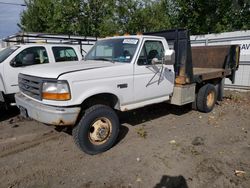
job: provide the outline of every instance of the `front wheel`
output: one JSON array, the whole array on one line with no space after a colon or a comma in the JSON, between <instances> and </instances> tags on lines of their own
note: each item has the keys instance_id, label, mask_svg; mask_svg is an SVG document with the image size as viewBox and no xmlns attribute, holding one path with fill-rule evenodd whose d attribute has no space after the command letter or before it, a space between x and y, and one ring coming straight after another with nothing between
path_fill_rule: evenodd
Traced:
<instances>
[{"instance_id":1,"label":"front wheel","mask_svg":"<svg viewBox=\"0 0 250 188\"><path fill-rule=\"evenodd\" d=\"M93 155L103 152L111 148L114 144L116 140L119 133L119 128L120 126L118 117L114 110L107 106L103 105L94 105L85 111L84 115L79 122L74 128L72 133L75 142L80 149L86 153Z\"/></svg>"}]
</instances>

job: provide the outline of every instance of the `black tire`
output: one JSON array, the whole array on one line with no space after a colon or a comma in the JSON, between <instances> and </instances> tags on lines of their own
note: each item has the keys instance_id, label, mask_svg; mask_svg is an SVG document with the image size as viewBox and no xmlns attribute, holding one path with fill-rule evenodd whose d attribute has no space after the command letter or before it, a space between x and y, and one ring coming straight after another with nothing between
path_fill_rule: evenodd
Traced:
<instances>
[{"instance_id":1,"label":"black tire","mask_svg":"<svg viewBox=\"0 0 250 188\"><path fill-rule=\"evenodd\" d=\"M75 142L78 147L84 152L88 154L93 155L106 151L112 147L115 143L116 140L119 133L119 129L120 125L118 117L114 110L108 106L104 105L94 105L86 110L84 115L79 122L73 129L72 134ZM93 139L91 135L95 133L95 137L99 137L97 138L102 139L100 135L103 134L103 130L105 134L109 133L107 134L109 135L104 135L105 139L104 141L98 141ZM109 130L106 126L106 128L101 128L98 122L103 120L108 121L103 123L109 126ZM95 128L96 122L99 127L97 129L96 126Z\"/></svg>"},{"instance_id":2,"label":"black tire","mask_svg":"<svg viewBox=\"0 0 250 188\"><path fill-rule=\"evenodd\" d=\"M215 104L217 99L217 95L215 87L211 84L207 84L203 86L199 89L199 90L197 94L196 104L199 111L207 113L213 110Z\"/></svg>"}]
</instances>

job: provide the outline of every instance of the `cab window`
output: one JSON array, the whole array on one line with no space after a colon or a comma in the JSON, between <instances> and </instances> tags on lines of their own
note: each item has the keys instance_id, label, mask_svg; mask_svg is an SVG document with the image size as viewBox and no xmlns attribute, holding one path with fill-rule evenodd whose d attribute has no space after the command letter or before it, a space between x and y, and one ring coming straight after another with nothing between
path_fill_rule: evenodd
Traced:
<instances>
[{"instance_id":1,"label":"cab window","mask_svg":"<svg viewBox=\"0 0 250 188\"><path fill-rule=\"evenodd\" d=\"M28 66L37 64L41 64L48 63L48 56L45 48L43 47L29 47L31 48L27 48L20 52L11 62L11 66L16 67Z\"/></svg>"},{"instance_id":2,"label":"cab window","mask_svg":"<svg viewBox=\"0 0 250 188\"><path fill-rule=\"evenodd\" d=\"M152 61L153 58L156 58L160 60L162 59L164 53L164 49L163 45L161 41L145 41L144 45L140 53L140 55L138 61L138 65L150 65Z\"/></svg>"},{"instance_id":3,"label":"cab window","mask_svg":"<svg viewBox=\"0 0 250 188\"><path fill-rule=\"evenodd\" d=\"M75 51L72 47L52 47L52 49L55 59L56 62L73 61L78 61L78 59L77 55Z\"/></svg>"},{"instance_id":4,"label":"cab window","mask_svg":"<svg viewBox=\"0 0 250 188\"><path fill-rule=\"evenodd\" d=\"M108 61L113 61L123 63L130 63L132 60L138 45L138 39L134 38L116 38L114 39L109 39L97 41L94 46L87 54L85 57L85 60Z\"/></svg>"},{"instance_id":5,"label":"cab window","mask_svg":"<svg viewBox=\"0 0 250 188\"><path fill-rule=\"evenodd\" d=\"M11 46L13 47L10 47L0 50L0 63L1 63L6 59L15 51L20 47L15 46Z\"/></svg>"}]
</instances>

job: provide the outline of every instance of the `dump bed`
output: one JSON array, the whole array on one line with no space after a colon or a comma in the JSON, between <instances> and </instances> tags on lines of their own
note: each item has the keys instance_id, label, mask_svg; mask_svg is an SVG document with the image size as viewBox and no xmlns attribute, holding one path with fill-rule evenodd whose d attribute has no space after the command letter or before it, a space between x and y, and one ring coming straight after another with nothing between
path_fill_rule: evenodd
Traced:
<instances>
[{"instance_id":1,"label":"dump bed","mask_svg":"<svg viewBox=\"0 0 250 188\"><path fill-rule=\"evenodd\" d=\"M228 77L232 79L233 82L234 78L235 71L238 67L238 63L239 61L238 57L237 52L240 48L236 45L224 45L222 46L208 46L196 47L192 47L192 54L193 74L194 80L195 82L199 82L205 80L209 80L215 78L222 77L220 78L227 77Z\"/></svg>"},{"instance_id":2,"label":"dump bed","mask_svg":"<svg viewBox=\"0 0 250 188\"><path fill-rule=\"evenodd\" d=\"M165 37L170 47L175 50L175 62L174 66L175 68L176 84L180 84L201 83L202 81L209 80L226 77L231 79L232 82L234 82L235 72L238 68L240 47L237 45L211 46L191 47L190 40L189 31L185 29L176 29L174 30L169 30L157 32L145 33L143 34L148 35L152 35Z\"/></svg>"}]
</instances>

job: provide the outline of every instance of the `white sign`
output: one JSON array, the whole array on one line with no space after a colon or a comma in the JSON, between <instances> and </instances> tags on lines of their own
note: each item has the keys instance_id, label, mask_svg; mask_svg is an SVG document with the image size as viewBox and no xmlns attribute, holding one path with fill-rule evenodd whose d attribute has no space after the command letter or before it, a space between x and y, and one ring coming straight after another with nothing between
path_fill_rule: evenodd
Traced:
<instances>
[{"instance_id":1,"label":"white sign","mask_svg":"<svg viewBox=\"0 0 250 188\"><path fill-rule=\"evenodd\" d=\"M232 41L231 44L239 44L240 45L241 55L250 55L250 40L243 40L239 41Z\"/></svg>"},{"instance_id":2,"label":"white sign","mask_svg":"<svg viewBox=\"0 0 250 188\"><path fill-rule=\"evenodd\" d=\"M123 43L126 44L137 44L138 40L139 39L124 39Z\"/></svg>"},{"instance_id":3,"label":"white sign","mask_svg":"<svg viewBox=\"0 0 250 188\"><path fill-rule=\"evenodd\" d=\"M250 40L240 40L236 41L232 41L231 44L233 45L237 44L240 45L240 62L246 64L250 64Z\"/></svg>"}]
</instances>

